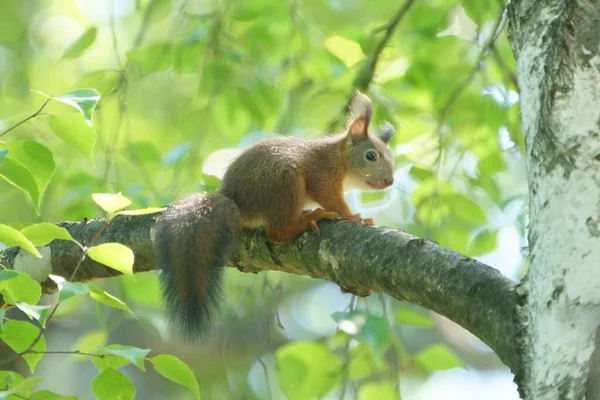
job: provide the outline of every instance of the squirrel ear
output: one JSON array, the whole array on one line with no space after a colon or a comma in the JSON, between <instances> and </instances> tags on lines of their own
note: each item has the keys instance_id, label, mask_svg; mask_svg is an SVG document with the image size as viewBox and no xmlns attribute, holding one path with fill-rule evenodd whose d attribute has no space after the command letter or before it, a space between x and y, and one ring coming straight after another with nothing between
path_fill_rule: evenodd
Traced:
<instances>
[{"instance_id":1,"label":"squirrel ear","mask_svg":"<svg viewBox=\"0 0 600 400\"><path fill-rule=\"evenodd\" d=\"M377 135L385 144L389 144L389 143L394 136L396 132L395 128L388 122L386 121L381 124L377 130Z\"/></svg>"},{"instance_id":2,"label":"squirrel ear","mask_svg":"<svg viewBox=\"0 0 600 400\"><path fill-rule=\"evenodd\" d=\"M354 142L368 138L369 134L368 130L370 125L373 109L371 100L364 94L357 90L354 94L352 104L350 108L349 119L346 128L348 136Z\"/></svg>"}]
</instances>

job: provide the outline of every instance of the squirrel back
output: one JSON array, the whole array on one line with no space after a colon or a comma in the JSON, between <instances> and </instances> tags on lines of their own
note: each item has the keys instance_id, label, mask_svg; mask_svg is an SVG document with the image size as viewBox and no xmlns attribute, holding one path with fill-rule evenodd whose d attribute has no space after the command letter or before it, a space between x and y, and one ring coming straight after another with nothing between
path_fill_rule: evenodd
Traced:
<instances>
[{"instance_id":1,"label":"squirrel back","mask_svg":"<svg viewBox=\"0 0 600 400\"><path fill-rule=\"evenodd\" d=\"M393 156L387 145L395 133L391 124L384 124L373 135L369 129L372 113L372 103L363 93L356 92L350 115L344 134L308 139L278 136L260 141L240 154L227 169L218 192L213 194L193 194L174 203L158 218L155 243L163 297L170 320L182 329L185 337L196 338L205 332L218 299L224 266L231 251L236 236L242 228L264 228L267 236L273 242L286 242L294 239L307 230L318 231L318 220L339 218L372 225L373 221L351 212L344 198L344 191L354 189L373 190L386 188L392 184L395 166ZM315 203L321 207L316 209L308 206Z\"/></svg>"}]
</instances>

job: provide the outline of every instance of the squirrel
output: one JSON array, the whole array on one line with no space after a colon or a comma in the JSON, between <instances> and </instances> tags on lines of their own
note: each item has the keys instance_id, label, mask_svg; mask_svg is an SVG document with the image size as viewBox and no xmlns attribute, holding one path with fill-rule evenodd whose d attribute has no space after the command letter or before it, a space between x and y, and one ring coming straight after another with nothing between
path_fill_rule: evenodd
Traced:
<instances>
[{"instance_id":1,"label":"squirrel","mask_svg":"<svg viewBox=\"0 0 600 400\"><path fill-rule=\"evenodd\" d=\"M344 192L352 189L371 190L383 189L392 185L395 162L388 145L396 130L387 122L380 126L374 135L370 130L373 108L371 99L357 90L355 91L344 133L309 139L286 136L271 137L258 142L241 153L227 168L220 187L215 193L196 193L174 202L157 218L154 245L157 258L163 301L170 323L181 329L184 338L193 340L203 336L211 323L211 317L217 306L221 293L222 274L237 235L244 229L264 228L268 239L276 243L291 241L307 230L318 231L317 221L343 219L365 224L373 224L373 220L351 212L344 198ZM315 203L321 207L313 209L307 207Z\"/></svg>"}]
</instances>

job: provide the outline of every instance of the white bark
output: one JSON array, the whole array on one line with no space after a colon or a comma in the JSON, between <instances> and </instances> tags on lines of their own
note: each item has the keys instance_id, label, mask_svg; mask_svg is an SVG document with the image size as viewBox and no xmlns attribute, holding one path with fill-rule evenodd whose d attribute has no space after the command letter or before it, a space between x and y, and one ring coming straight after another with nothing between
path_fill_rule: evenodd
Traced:
<instances>
[{"instance_id":1,"label":"white bark","mask_svg":"<svg viewBox=\"0 0 600 400\"><path fill-rule=\"evenodd\" d=\"M528 275L519 288L523 306L519 311L526 328L521 336L523 353L522 376L516 378L526 399L581 399L585 397L591 355L595 347L595 333L600 321L600 49L600 7L587 1L552 0L548 1L523 0L514 2L511 18L511 40L517 59L517 73L520 86L522 121L526 138L530 199L530 223L529 242L531 254Z\"/></svg>"}]
</instances>

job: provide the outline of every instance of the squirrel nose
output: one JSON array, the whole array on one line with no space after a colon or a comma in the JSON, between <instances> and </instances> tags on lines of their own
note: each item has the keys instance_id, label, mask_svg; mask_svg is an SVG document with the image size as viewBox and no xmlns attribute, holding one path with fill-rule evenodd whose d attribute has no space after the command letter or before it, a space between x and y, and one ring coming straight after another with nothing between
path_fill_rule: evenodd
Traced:
<instances>
[{"instance_id":1,"label":"squirrel nose","mask_svg":"<svg viewBox=\"0 0 600 400\"><path fill-rule=\"evenodd\" d=\"M388 178L384 179L384 182L386 186L391 186L393 184L394 180L394 178L392 177L390 178Z\"/></svg>"}]
</instances>

